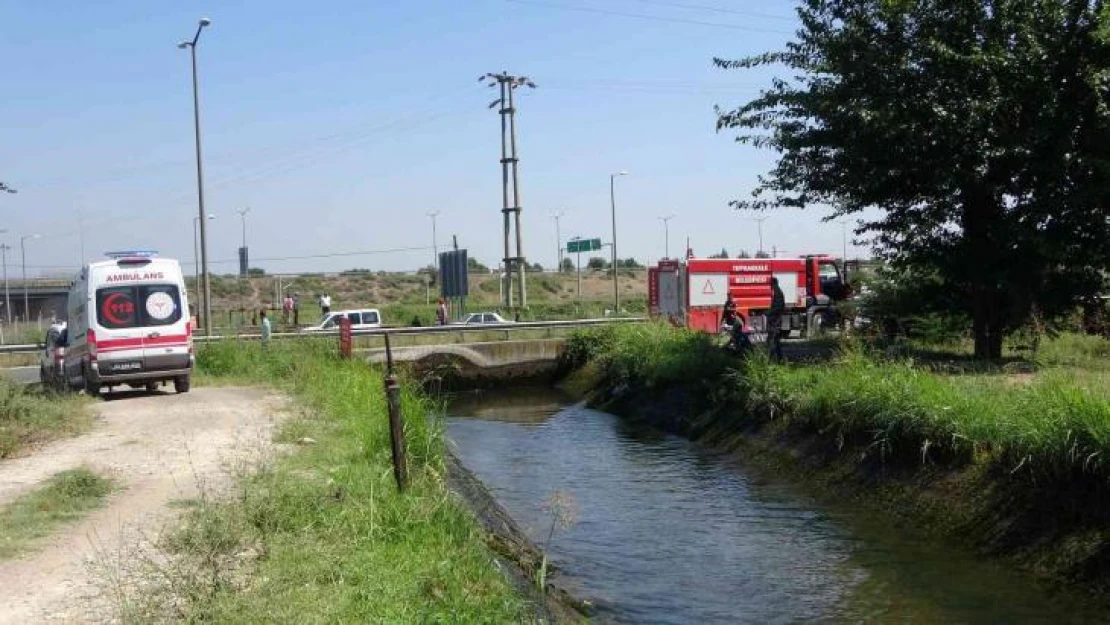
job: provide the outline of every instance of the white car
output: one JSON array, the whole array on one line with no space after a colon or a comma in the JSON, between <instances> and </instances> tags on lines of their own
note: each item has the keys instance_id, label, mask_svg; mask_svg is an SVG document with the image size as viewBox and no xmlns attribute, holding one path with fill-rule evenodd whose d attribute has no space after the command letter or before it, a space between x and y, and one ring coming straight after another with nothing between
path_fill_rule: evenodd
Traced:
<instances>
[{"instance_id":1,"label":"white car","mask_svg":"<svg viewBox=\"0 0 1110 625\"><path fill-rule=\"evenodd\" d=\"M498 314L493 312L479 312L470 314L467 318L460 322L463 324L470 325L482 324L487 325L513 323L505 319Z\"/></svg>"},{"instance_id":2,"label":"white car","mask_svg":"<svg viewBox=\"0 0 1110 625\"><path fill-rule=\"evenodd\" d=\"M326 314L313 325L305 328L302 331L310 332L338 330L340 319L345 317L351 320L351 330L377 329L382 327L380 312L376 309L360 309L356 310L335 311Z\"/></svg>"}]
</instances>

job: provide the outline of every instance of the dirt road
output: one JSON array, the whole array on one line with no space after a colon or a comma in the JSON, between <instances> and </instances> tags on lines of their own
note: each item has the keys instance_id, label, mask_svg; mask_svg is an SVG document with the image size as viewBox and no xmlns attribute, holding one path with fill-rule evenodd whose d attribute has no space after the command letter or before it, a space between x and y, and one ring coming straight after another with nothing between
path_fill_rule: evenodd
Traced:
<instances>
[{"instance_id":1,"label":"dirt road","mask_svg":"<svg viewBox=\"0 0 1110 625\"><path fill-rule=\"evenodd\" d=\"M110 593L105 592L102 568L132 547L157 535L171 517L173 501L197 496L200 487L215 493L228 484L235 469L256 460L272 448L272 430L286 408L282 398L260 390L236 388L200 388L183 395L172 394L118 393L96 403L97 422L92 431L80 437L50 444L27 457L0 462L0 506L60 471L83 465L114 478L121 487L103 506L77 525L61 529L39 549L17 560L0 562L0 624L51 622L76 623L109 621L113 614Z\"/></svg>"}]
</instances>

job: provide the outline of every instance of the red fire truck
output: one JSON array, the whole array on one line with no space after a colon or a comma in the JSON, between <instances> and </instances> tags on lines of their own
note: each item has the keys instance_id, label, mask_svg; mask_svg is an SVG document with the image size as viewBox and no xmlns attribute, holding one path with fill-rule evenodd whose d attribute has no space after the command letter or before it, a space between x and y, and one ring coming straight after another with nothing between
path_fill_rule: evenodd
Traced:
<instances>
[{"instance_id":1,"label":"red fire truck","mask_svg":"<svg viewBox=\"0 0 1110 625\"><path fill-rule=\"evenodd\" d=\"M766 332L764 314L770 307L772 294L771 277L777 278L786 302L783 324L783 331L799 330L804 337L838 318L836 303L849 297L851 292L835 258L824 255L810 255L799 258L711 259L661 260L656 267L649 268L649 310L652 315L692 329L712 333L720 332L722 309L729 295L746 324L757 332Z\"/></svg>"}]
</instances>

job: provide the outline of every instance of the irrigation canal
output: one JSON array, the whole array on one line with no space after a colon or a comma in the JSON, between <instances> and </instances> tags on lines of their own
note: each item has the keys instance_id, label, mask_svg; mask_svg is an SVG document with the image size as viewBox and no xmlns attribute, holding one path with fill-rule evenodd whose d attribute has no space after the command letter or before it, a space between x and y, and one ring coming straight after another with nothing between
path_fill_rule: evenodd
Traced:
<instances>
[{"instance_id":1,"label":"irrigation canal","mask_svg":"<svg viewBox=\"0 0 1110 625\"><path fill-rule=\"evenodd\" d=\"M552 519L544 504L557 491L570 495L578 509L576 523L556 535L548 550L573 593L596 604L598 621L623 623L783 623L816 622L981 623L1049 623L1102 622L1106 616L1074 598L1052 597L1024 577L960 552L918 542L885 519L868 518L845 505L818 501L790 484L705 447L589 409L548 389L520 389L456 398L449 411L448 431L461 462L477 475L539 545L546 540Z\"/></svg>"}]
</instances>

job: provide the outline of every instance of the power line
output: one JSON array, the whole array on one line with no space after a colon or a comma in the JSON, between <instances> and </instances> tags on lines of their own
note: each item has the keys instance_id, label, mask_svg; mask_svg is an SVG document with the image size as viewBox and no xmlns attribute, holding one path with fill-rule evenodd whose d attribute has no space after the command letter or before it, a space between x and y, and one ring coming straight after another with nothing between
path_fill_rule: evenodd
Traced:
<instances>
[{"instance_id":1,"label":"power line","mask_svg":"<svg viewBox=\"0 0 1110 625\"><path fill-rule=\"evenodd\" d=\"M685 24L750 32L790 35L794 32L759 28L736 24L724 23L637 13L572 5L567 5L537 0L505 0L506 2L523 5L552 8L561 10L582 12L653 21Z\"/></svg>"},{"instance_id":2,"label":"power line","mask_svg":"<svg viewBox=\"0 0 1110 625\"><path fill-rule=\"evenodd\" d=\"M632 0L644 4L677 8L693 10L698 10L722 14L743 16L785 21L796 21L796 17L781 15L715 7L711 6L676 2L665 0Z\"/></svg>"}]
</instances>

